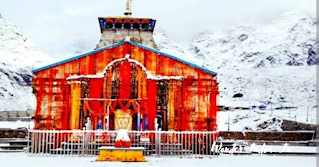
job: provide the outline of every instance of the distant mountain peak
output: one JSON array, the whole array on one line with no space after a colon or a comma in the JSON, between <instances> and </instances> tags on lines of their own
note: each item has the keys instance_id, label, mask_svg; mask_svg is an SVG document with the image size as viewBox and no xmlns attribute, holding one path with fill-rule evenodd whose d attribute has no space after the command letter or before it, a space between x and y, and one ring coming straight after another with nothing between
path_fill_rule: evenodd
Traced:
<instances>
[{"instance_id":1,"label":"distant mountain peak","mask_svg":"<svg viewBox=\"0 0 319 167\"><path fill-rule=\"evenodd\" d=\"M21 110L34 109L35 105L35 98L32 93L31 82L31 70L38 67L54 62L56 60L49 56L38 49L34 44L17 26L10 22L0 17L0 83L0 111Z\"/></svg>"},{"instance_id":2,"label":"distant mountain peak","mask_svg":"<svg viewBox=\"0 0 319 167\"><path fill-rule=\"evenodd\" d=\"M197 64L218 72L218 76L221 96L220 105L233 106L243 106L248 107L254 103L267 105L270 103L274 105L293 106L313 106L316 104L315 91L308 90L316 90L315 69L314 65L318 65L318 59L316 51L316 21L313 15L306 13L300 13L290 12L279 16L266 26L240 25L221 31L204 30L194 37L190 49L184 48L170 39L168 35L163 35L159 34L155 40L158 45L160 50L174 52L178 55L185 53L190 53L190 59ZM238 93L243 94L243 98L233 99L233 96ZM284 97L285 101L280 100Z\"/></svg>"}]
</instances>

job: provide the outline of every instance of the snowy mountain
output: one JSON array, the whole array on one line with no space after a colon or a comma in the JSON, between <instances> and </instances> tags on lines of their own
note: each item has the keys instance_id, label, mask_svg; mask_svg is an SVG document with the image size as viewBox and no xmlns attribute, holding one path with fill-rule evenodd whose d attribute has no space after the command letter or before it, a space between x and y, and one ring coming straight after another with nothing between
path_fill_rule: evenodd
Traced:
<instances>
[{"instance_id":1,"label":"snowy mountain","mask_svg":"<svg viewBox=\"0 0 319 167\"><path fill-rule=\"evenodd\" d=\"M249 112L237 111L229 113L232 130L260 130L264 129L281 130L280 126L282 119L295 120L302 122L315 124L316 120L311 120L307 117L316 118L316 65L318 62L316 55L316 26L317 24L315 16L303 13L286 13L275 20L270 24L264 27L248 26L241 25L221 32L212 32L210 29L200 33L194 37L189 49L184 49L170 39L165 34L159 37L155 35L155 40L159 46L160 50L170 53L185 59L183 55L177 53L186 53L186 60L189 57L198 64L217 72L220 91L220 105L232 107L247 107L265 105L269 111L257 111ZM228 118L227 113L220 112L219 117L221 130L227 130ZM285 107L297 107L296 109L276 111L274 113L269 110L282 106ZM268 124L269 126L260 129L260 124Z\"/></svg>"},{"instance_id":2,"label":"snowy mountain","mask_svg":"<svg viewBox=\"0 0 319 167\"><path fill-rule=\"evenodd\" d=\"M189 49L190 48L185 47L182 45L175 42L174 41L170 36L170 35L166 33L163 29L159 28L157 28L153 35L155 43L156 43L157 47L157 49L165 53L167 53L181 58L187 61L191 62L196 63L196 58L194 58L194 54L191 53Z\"/></svg>"},{"instance_id":3,"label":"snowy mountain","mask_svg":"<svg viewBox=\"0 0 319 167\"><path fill-rule=\"evenodd\" d=\"M298 13L286 13L267 26L259 28L248 26L239 26L221 33L204 32L195 37L192 44L192 51L201 58L205 60L205 66L217 71L219 75L221 102L222 105L238 106L245 106L258 105L262 104L267 105L273 104L277 106L316 106L316 66L317 62L316 55L316 19L308 14ZM237 94L244 96L240 98L232 98Z\"/></svg>"},{"instance_id":4,"label":"snowy mountain","mask_svg":"<svg viewBox=\"0 0 319 167\"><path fill-rule=\"evenodd\" d=\"M27 38L19 28L15 25L0 17L0 111L13 110L20 110L35 109L35 98L32 93L31 82L31 70L36 68L53 62L55 60L42 52L35 46L31 40Z\"/></svg>"}]
</instances>

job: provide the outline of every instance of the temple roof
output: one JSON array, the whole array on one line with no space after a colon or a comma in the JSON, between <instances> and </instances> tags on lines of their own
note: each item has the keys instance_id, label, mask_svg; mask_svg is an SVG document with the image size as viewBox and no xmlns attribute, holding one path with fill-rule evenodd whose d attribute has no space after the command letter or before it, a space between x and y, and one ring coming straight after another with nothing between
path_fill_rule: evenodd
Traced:
<instances>
[{"instance_id":1,"label":"temple roof","mask_svg":"<svg viewBox=\"0 0 319 167\"><path fill-rule=\"evenodd\" d=\"M136 27L139 29L154 31L156 20L151 18L142 18L127 16L117 16L113 17L100 17L98 18L100 26L100 31L103 32L103 29L107 29L120 28L120 29L124 28L124 24L128 24L130 25L129 29L133 29L133 25L135 24L139 25ZM118 23L123 24L123 26L119 27L117 27L114 25ZM147 25L147 29L145 26L143 25ZM111 26L108 26L109 25Z\"/></svg>"},{"instance_id":2,"label":"temple roof","mask_svg":"<svg viewBox=\"0 0 319 167\"><path fill-rule=\"evenodd\" d=\"M217 73L213 71L190 62L184 60L177 57L160 51L146 46L140 44L135 42L129 41L123 41L112 45L95 50L90 52L73 57L62 61L58 62L33 70L32 73L36 73L40 71L48 69L62 64L70 62L74 60L77 60L83 57L85 57L99 52L117 47L125 44L128 43L135 46L149 51L154 52L160 55L162 55L171 58L175 60L183 63L190 66L201 70L214 75L217 76Z\"/></svg>"},{"instance_id":3,"label":"temple roof","mask_svg":"<svg viewBox=\"0 0 319 167\"><path fill-rule=\"evenodd\" d=\"M98 18L100 25L101 32L103 32L103 30L110 29L137 29L145 31L153 31L155 27L156 21L156 20L150 18L146 18L132 17L132 0L127 0L126 6L126 10L123 16L107 17L100 17ZM116 24L120 24L120 26L118 25Z\"/></svg>"}]
</instances>

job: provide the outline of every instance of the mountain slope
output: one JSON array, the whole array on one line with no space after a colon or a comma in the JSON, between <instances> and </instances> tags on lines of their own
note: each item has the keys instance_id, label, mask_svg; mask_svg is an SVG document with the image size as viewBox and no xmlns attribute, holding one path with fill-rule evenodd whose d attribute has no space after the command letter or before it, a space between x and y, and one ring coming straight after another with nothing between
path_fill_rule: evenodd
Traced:
<instances>
[{"instance_id":1,"label":"mountain slope","mask_svg":"<svg viewBox=\"0 0 319 167\"><path fill-rule=\"evenodd\" d=\"M259 28L246 26L239 26L221 33L204 32L195 37L192 43L192 52L205 60L205 66L219 72L219 80L221 92L221 102L223 105L238 106L250 106L256 104L263 104L267 105L271 104L289 106L315 106L316 94L316 68L312 65L317 65L316 52L316 22L315 17L302 13L288 13L281 16L271 24L267 26ZM237 93L243 94L243 98L232 98Z\"/></svg>"},{"instance_id":2,"label":"mountain slope","mask_svg":"<svg viewBox=\"0 0 319 167\"><path fill-rule=\"evenodd\" d=\"M218 117L218 124L219 130L228 130L228 124L231 130L239 131L244 130L282 130L281 125L284 119L312 124L316 124L316 66L318 62L316 51L316 29L317 23L314 15L302 13L286 13L275 20L270 24L263 27L245 26L241 25L221 32L213 32L209 30L199 33L192 42L189 49L184 49L177 44L165 34L165 40L157 40L155 35L155 40L160 47L158 49L171 53L177 53L174 55L184 59L186 58L182 54L190 55L192 62L217 72L220 91L220 97L219 104L224 106L235 107L248 107L265 105L267 110L261 110L257 109L244 111L236 110L229 112L219 112ZM294 107L293 109L279 110L274 109L282 106L283 107Z\"/></svg>"},{"instance_id":3,"label":"mountain slope","mask_svg":"<svg viewBox=\"0 0 319 167\"><path fill-rule=\"evenodd\" d=\"M196 63L197 59L195 57L194 59L194 54L192 54L188 48L186 48L179 44L175 42L174 41L163 29L159 28L153 33L154 40L157 46L157 50L158 49L163 52L166 53L176 56L184 60L194 63Z\"/></svg>"},{"instance_id":4,"label":"mountain slope","mask_svg":"<svg viewBox=\"0 0 319 167\"><path fill-rule=\"evenodd\" d=\"M35 109L35 98L32 93L31 82L31 70L49 63L53 62L55 60L50 57L36 48L32 41L27 38L19 28L15 25L0 17L0 111L13 110L20 110Z\"/></svg>"}]
</instances>

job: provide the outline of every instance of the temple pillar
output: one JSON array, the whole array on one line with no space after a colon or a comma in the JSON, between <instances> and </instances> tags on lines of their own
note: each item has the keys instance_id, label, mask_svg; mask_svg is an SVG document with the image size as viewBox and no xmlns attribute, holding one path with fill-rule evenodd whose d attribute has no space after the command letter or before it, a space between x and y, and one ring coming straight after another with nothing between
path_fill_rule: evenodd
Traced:
<instances>
[{"instance_id":1,"label":"temple pillar","mask_svg":"<svg viewBox=\"0 0 319 167\"><path fill-rule=\"evenodd\" d=\"M78 81L75 81L71 82L71 109L70 124L70 128L71 130L76 129L80 129L79 124L80 115L80 111L81 99L80 101L81 95L81 83Z\"/></svg>"}]
</instances>

